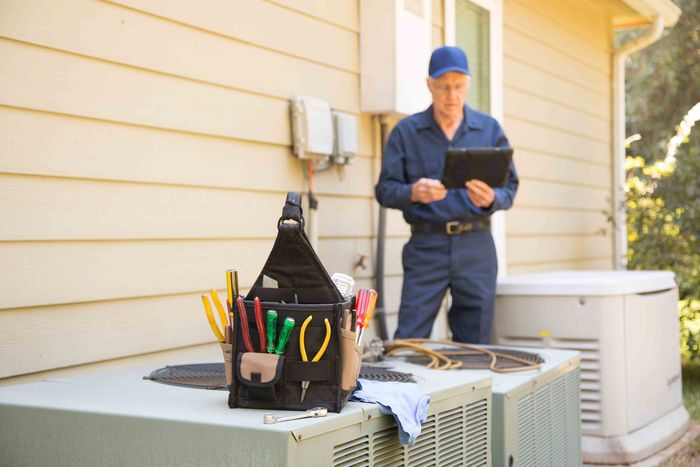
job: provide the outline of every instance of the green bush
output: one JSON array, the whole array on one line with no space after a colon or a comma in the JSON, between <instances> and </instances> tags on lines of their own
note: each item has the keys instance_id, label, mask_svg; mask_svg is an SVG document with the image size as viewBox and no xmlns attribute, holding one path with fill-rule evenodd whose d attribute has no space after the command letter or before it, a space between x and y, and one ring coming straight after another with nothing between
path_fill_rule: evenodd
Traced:
<instances>
[{"instance_id":1,"label":"green bush","mask_svg":"<svg viewBox=\"0 0 700 467\"><path fill-rule=\"evenodd\" d=\"M626 126L628 134L636 136L628 151L627 209L628 215L628 259L630 269L672 270L676 273L679 284L679 317L681 325L682 350L687 359L700 361L700 131L691 132L692 125L700 112L700 107L695 107L695 112L689 112L700 100L700 0L672 0L683 10L678 23L665 31L663 37L657 42L630 57L626 64ZM618 44L641 34L641 30L620 32L617 37ZM676 122L684 122L673 128Z\"/></svg>"},{"instance_id":2,"label":"green bush","mask_svg":"<svg viewBox=\"0 0 700 467\"><path fill-rule=\"evenodd\" d=\"M685 117L682 124L677 127L677 137L672 138L667 146L665 159L649 163L641 156L629 156L626 161L627 175L627 200L628 268L633 269L670 270L676 273L679 286L679 317L681 325L681 349L686 359L700 361L700 137L690 134L695 120L700 119L700 102Z\"/></svg>"}]
</instances>

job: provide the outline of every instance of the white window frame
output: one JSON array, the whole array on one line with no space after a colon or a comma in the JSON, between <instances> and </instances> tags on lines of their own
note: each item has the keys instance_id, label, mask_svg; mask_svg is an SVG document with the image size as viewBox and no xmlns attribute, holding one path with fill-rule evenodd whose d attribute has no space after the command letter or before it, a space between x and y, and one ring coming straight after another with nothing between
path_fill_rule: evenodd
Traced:
<instances>
[{"instance_id":1,"label":"white window frame","mask_svg":"<svg viewBox=\"0 0 700 467\"><path fill-rule=\"evenodd\" d=\"M491 105L490 114L502 124L503 119L503 0L469 0L474 4L488 11L490 23L489 27L490 35L489 39L490 51L490 101ZM506 219L504 211L499 211L492 216L492 230L497 252L499 277L506 275L507 262L506 249ZM456 45L456 17L455 0L444 0L444 45Z\"/></svg>"}]
</instances>

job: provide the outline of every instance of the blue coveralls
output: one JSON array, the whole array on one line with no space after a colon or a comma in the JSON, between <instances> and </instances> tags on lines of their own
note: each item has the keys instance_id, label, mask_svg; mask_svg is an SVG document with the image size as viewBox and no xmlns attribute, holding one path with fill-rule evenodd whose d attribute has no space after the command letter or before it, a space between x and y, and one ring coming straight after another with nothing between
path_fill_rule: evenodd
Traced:
<instances>
[{"instance_id":1,"label":"blue coveralls","mask_svg":"<svg viewBox=\"0 0 700 467\"><path fill-rule=\"evenodd\" d=\"M445 233L414 233L404 247L402 257L404 277L396 338L426 338L430 336L432 326L447 288L451 290L452 304L448 314L448 321L455 341L485 344L489 342L493 318L497 269L497 257L490 229L486 228L452 236ZM494 189L494 202L488 210L474 205L468 198L466 188L449 189L445 199L426 204L410 202L411 185L422 177L441 180L443 171L445 154L448 147L508 147L509 143L499 123L488 115L464 106L465 117L450 142L434 119L432 106L423 112L405 118L391 132L385 149L380 177L375 189L377 199L383 207L401 209L408 224L421 223L441 224L453 221L476 221L487 218L497 210L511 208L519 182L514 165L510 165L509 178L505 187Z\"/></svg>"}]
</instances>

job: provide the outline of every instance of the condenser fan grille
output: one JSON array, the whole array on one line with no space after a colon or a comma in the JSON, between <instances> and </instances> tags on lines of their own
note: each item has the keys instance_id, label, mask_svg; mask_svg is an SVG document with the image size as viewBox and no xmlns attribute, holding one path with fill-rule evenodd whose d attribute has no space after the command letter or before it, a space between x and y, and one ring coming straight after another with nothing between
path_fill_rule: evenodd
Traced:
<instances>
[{"instance_id":1,"label":"condenser fan grille","mask_svg":"<svg viewBox=\"0 0 700 467\"><path fill-rule=\"evenodd\" d=\"M145 379L162 383L185 387L221 390L227 390L224 367L224 363L207 363L205 364L194 364L170 366L153 371L150 375L143 377ZM387 368L362 365L359 377L367 380L382 381L415 382L411 374L393 371Z\"/></svg>"}]
</instances>

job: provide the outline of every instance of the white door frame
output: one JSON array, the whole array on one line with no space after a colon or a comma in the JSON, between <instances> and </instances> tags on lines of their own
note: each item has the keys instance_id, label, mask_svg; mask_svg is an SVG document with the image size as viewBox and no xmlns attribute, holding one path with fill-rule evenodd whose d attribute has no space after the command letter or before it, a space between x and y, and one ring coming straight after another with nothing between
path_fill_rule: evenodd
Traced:
<instances>
[{"instance_id":1,"label":"white door frame","mask_svg":"<svg viewBox=\"0 0 700 467\"><path fill-rule=\"evenodd\" d=\"M490 23L489 27L490 35L489 41L490 49L490 101L491 105L490 114L502 124L503 117L503 0L468 0L489 12ZM497 251L499 276L505 276L507 267L506 254L506 222L505 211L499 211L492 216L492 231ZM456 45L456 25L455 0L444 0L444 45Z\"/></svg>"}]
</instances>

